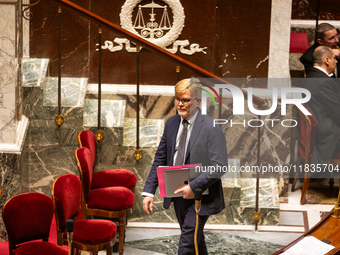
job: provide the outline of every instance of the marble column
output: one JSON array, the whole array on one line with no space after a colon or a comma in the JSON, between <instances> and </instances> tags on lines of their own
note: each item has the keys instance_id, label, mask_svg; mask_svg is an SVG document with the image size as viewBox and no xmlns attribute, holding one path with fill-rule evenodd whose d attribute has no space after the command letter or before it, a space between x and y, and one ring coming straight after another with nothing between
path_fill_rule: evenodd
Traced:
<instances>
[{"instance_id":1,"label":"marble column","mask_svg":"<svg viewBox=\"0 0 340 255\"><path fill-rule=\"evenodd\" d=\"M15 30L16 22L16 2L5 1L5 3L0 5L0 27L0 43L1 47L0 56L0 74L1 72L0 81L0 143L15 143L15 131L16 127L15 118L15 106L16 68L16 28Z\"/></svg>"},{"instance_id":2,"label":"marble column","mask_svg":"<svg viewBox=\"0 0 340 255\"><path fill-rule=\"evenodd\" d=\"M290 78L289 67L289 55L290 33L291 12L292 0L272 0L271 22L270 31L269 63L268 72L268 78ZM268 83L268 88L270 89L274 87L286 87L290 86L289 79L270 79Z\"/></svg>"},{"instance_id":3,"label":"marble column","mask_svg":"<svg viewBox=\"0 0 340 255\"><path fill-rule=\"evenodd\" d=\"M21 105L21 100L18 99L17 88L21 86L18 82L22 50L21 32L17 29L21 27L20 22L20 3L12 0L2 0L0 3L0 85L0 188L3 190L0 198L0 211L8 199L22 192L23 173L28 173L23 171L25 163L23 149L24 140L26 135L28 124L28 119L23 116L18 121L18 105ZM6 241L7 236L1 215L0 216L0 241Z\"/></svg>"}]
</instances>

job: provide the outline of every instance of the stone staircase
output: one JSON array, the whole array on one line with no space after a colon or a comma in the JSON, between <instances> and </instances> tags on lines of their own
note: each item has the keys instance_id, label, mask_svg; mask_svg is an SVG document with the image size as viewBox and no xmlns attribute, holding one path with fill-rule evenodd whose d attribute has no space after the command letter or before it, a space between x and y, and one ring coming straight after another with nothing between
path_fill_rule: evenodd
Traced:
<instances>
[{"instance_id":1,"label":"stone staircase","mask_svg":"<svg viewBox=\"0 0 340 255\"><path fill-rule=\"evenodd\" d=\"M95 132L97 128L97 115L98 107L97 94L85 91L88 86L86 78L62 78L62 115L65 119L65 123L60 128L56 126L54 119L58 113L57 100L57 78L48 76L48 59L28 59L23 62L24 113L30 120L28 136L29 158L29 191L42 192L51 196L51 188L53 180L60 175L70 173L78 175L73 153L78 146L77 137L78 132L84 129L89 129ZM164 119L174 114L175 111L172 106L172 97L164 95L141 96L140 145L144 156L140 162L136 162L133 157L136 144L136 107L135 95L129 94L111 94L107 92L102 94L101 111L101 124L105 139L97 145L96 171L113 168L127 168L136 174L138 181L135 190L136 200L133 212L129 217L129 222L166 222L173 223L177 221L173 210L163 210L162 201L157 193L155 198L154 215L148 216L144 213L141 206L142 202L141 192L164 128ZM210 217L208 223L215 224L253 225L252 215L255 207L255 193L256 179L248 179L235 176L235 178L222 178L223 183L226 206L222 213ZM260 224L271 225L277 225L279 221L279 210L278 187L276 179L260 179L259 207L262 219ZM230 159L230 164L240 167L239 160Z\"/></svg>"}]
</instances>

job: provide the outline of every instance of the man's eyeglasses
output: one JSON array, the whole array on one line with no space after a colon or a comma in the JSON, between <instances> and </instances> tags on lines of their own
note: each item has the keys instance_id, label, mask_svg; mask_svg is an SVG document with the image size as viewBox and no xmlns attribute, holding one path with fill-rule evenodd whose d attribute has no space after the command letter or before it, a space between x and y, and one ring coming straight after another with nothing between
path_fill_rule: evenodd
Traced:
<instances>
[{"instance_id":1,"label":"man's eyeglasses","mask_svg":"<svg viewBox=\"0 0 340 255\"><path fill-rule=\"evenodd\" d=\"M185 105L189 104L191 100L195 100L197 98L191 99L183 99L175 98L175 102L176 104L183 103L181 104Z\"/></svg>"}]
</instances>

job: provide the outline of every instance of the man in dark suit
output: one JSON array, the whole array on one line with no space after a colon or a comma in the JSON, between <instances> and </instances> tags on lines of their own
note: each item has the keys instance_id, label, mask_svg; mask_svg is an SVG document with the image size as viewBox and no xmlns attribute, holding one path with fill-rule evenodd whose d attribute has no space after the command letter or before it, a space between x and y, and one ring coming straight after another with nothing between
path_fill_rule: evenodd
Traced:
<instances>
[{"instance_id":1,"label":"man in dark suit","mask_svg":"<svg viewBox=\"0 0 340 255\"><path fill-rule=\"evenodd\" d=\"M315 49L313 56L314 60L314 65L301 85L310 91L311 95L311 99L306 104L307 108L311 111L316 120L317 126L315 145L312 153L311 164L328 164L334 152L339 150L340 146L340 87L337 83L337 79L330 78L330 75L334 72L337 61L334 53L328 46L320 46Z\"/></svg>"},{"instance_id":2,"label":"man in dark suit","mask_svg":"<svg viewBox=\"0 0 340 255\"><path fill-rule=\"evenodd\" d=\"M321 45L330 47L334 52L336 56L336 58L339 58L339 54L340 54L339 50L337 48L339 41L337 37L338 33L334 26L328 23L322 23L317 26L315 35L316 39L316 41L300 58L301 63L304 65L305 69L306 75L310 72L309 71L313 69L313 53L316 48ZM340 62L337 67L337 71L338 69L340 75ZM334 75L335 78L338 75Z\"/></svg>"},{"instance_id":3,"label":"man in dark suit","mask_svg":"<svg viewBox=\"0 0 340 255\"><path fill-rule=\"evenodd\" d=\"M185 79L176 84L175 89L175 102L178 114L169 118L165 125L164 132L155 156L154 161L142 193L144 197L143 202L143 208L145 212L149 214L153 207L153 197L158 186L158 181L156 168L160 166L167 166L200 163L204 166L228 166L226 143L226 139L221 129L217 124L214 128L213 120L210 116L202 115L199 107L201 100L201 94L200 85L197 79ZM198 242L197 242L200 255L208 254L204 238L203 230L204 226L210 215L220 213L225 207L221 182L220 178L223 173L212 173L206 172L201 174L198 178L191 180L189 184L182 187L175 191L175 193L183 192L183 197L175 198L164 198L163 208L168 209L172 201L181 230L178 254L195 254L194 241L194 235L196 219L194 195L195 190L199 188L203 191L209 188L209 195L202 195L201 209L199 215ZM187 137L184 143L180 141L183 133L184 131Z\"/></svg>"}]
</instances>

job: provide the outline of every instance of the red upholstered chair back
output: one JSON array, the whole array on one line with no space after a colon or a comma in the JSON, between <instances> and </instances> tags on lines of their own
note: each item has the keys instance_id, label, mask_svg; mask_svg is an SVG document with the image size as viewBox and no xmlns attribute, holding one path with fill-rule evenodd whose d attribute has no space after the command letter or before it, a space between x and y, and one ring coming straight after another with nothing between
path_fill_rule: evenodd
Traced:
<instances>
[{"instance_id":1,"label":"red upholstered chair back","mask_svg":"<svg viewBox=\"0 0 340 255\"><path fill-rule=\"evenodd\" d=\"M90 150L86 147L82 147L75 150L75 157L78 165L79 171L80 176L82 181L84 196L85 201L87 201L88 195L91 189L91 185L93 177L93 167L92 158Z\"/></svg>"},{"instance_id":2,"label":"red upholstered chair back","mask_svg":"<svg viewBox=\"0 0 340 255\"><path fill-rule=\"evenodd\" d=\"M78 142L80 147L86 147L90 150L92 158L93 165L95 164L96 154L96 139L94 133L89 130L84 130L78 133Z\"/></svg>"},{"instance_id":3,"label":"red upholstered chair back","mask_svg":"<svg viewBox=\"0 0 340 255\"><path fill-rule=\"evenodd\" d=\"M67 219L75 219L80 211L81 205L81 182L78 176L71 174L67 174L59 177L55 180L52 186L52 196L55 206L56 218L58 231L64 232L66 227L66 223Z\"/></svg>"},{"instance_id":4,"label":"red upholstered chair back","mask_svg":"<svg viewBox=\"0 0 340 255\"><path fill-rule=\"evenodd\" d=\"M2 214L8 235L9 244L11 247L29 241L43 239L47 241L49 237L50 228L54 211L54 207L52 199L46 195L38 193L25 193L16 196L7 201L3 208Z\"/></svg>"},{"instance_id":5,"label":"red upholstered chair back","mask_svg":"<svg viewBox=\"0 0 340 255\"><path fill-rule=\"evenodd\" d=\"M291 33L290 36L290 53L303 53L309 48L308 35L307 33Z\"/></svg>"},{"instance_id":6,"label":"red upholstered chair back","mask_svg":"<svg viewBox=\"0 0 340 255\"><path fill-rule=\"evenodd\" d=\"M299 150L300 152L304 157L307 156L306 153L309 154L311 153L314 147L315 143L317 126L316 121L313 115L306 115L299 110L300 122L300 133ZM311 114L307 107L303 104L303 105L308 111Z\"/></svg>"}]
</instances>

